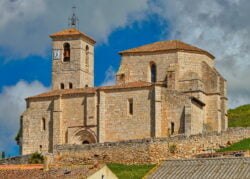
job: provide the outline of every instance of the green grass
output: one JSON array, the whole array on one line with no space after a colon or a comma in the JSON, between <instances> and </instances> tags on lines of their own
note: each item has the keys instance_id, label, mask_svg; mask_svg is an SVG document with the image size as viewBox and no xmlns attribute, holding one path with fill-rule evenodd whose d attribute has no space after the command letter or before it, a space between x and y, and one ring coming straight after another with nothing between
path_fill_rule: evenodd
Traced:
<instances>
[{"instance_id":1,"label":"green grass","mask_svg":"<svg viewBox=\"0 0 250 179\"><path fill-rule=\"evenodd\" d=\"M233 151L246 150L250 150L250 138L248 138L241 140L241 141L231 145L231 146L228 147L223 149L217 150L217 152L222 152Z\"/></svg>"},{"instance_id":2,"label":"green grass","mask_svg":"<svg viewBox=\"0 0 250 179\"><path fill-rule=\"evenodd\" d=\"M140 179L146 175L152 168L156 166L156 165L151 164L143 165L128 165L113 163L109 163L108 166L116 175L119 179Z\"/></svg>"},{"instance_id":3,"label":"green grass","mask_svg":"<svg viewBox=\"0 0 250 179\"><path fill-rule=\"evenodd\" d=\"M229 109L228 112L228 123L229 127L250 127L250 104L246 105L240 106L234 109Z\"/></svg>"}]
</instances>

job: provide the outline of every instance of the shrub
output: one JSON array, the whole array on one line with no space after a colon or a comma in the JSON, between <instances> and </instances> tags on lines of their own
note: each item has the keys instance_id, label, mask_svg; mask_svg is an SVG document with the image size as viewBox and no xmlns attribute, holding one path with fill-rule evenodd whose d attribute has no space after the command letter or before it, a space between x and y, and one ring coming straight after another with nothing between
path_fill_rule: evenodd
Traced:
<instances>
[{"instance_id":1,"label":"shrub","mask_svg":"<svg viewBox=\"0 0 250 179\"><path fill-rule=\"evenodd\" d=\"M43 163L44 159L44 158L40 153L36 152L37 153L33 153L29 158L29 161L27 161L31 164L38 164Z\"/></svg>"},{"instance_id":2,"label":"shrub","mask_svg":"<svg viewBox=\"0 0 250 179\"><path fill-rule=\"evenodd\" d=\"M171 153L175 154L174 153L176 152L177 148L176 144L171 144L169 147L170 154Z\"/></svg>"},{"instance_id":3,"label":"shrub","mask_svg":"<svg viewBox=\"0 0 250 179\"><path fill-rule=\"evenodd\" d=\"M2 151L1 158L4 159L5 159L5 153L6 152Z\"/></svg>"}]
</instances>

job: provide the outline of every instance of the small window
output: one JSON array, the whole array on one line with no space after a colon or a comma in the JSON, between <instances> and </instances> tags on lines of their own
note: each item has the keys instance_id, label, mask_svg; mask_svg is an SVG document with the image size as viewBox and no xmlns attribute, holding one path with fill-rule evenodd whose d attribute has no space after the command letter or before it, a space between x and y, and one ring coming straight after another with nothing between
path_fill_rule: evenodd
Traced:
<instances>
[{"instance_id":1,"label":"small window","mask_svg":"<svg viewBox=\"0 0 250 179\"><path fill-rule=\"evenodd\" d=\"M39 146L40 152L42 152L42 145Z\"/></svg>"},{"instance_id":2,"label":"small window","mask_svg":"<svg viewBox=\"0 0 250 179\"><path fill-rule=\"evenodd\" d=\"M69 89L72 89L73 88L73 84L71 83L69 83Z\"/></svg>"},{"instance_id":3,"label":"small window","mask_svg":"<svg viewBox=\"0 0 250 179\"><path fill-rule=\"evenodd\" d=\"M125 74L121 74L120 76L120 80L123 80L121 81L125 80Z\"/></svg>"},{"instance_id":4,"label":"small window","mask_svg":"<svg viewBox=\"0 0 250 179\"><path fill-rule=\"evenodd\" d=\"M88 85L85 85L85 87L88 87Z\"/></svg>"},{"instance_id":5,"label":"small window","mask_svg":"<svg viewBox=\"0 0 250 179\"><path fill-rule=\"evenodd\" d=\"M61 90L62 89L64 89L64 84L62 82L60 85Z\"/></svg>"},{"instance_id":6,"label":"small window","mask_svg":"<svg viewBox=\"0 0 250 179\"><path fill-rule=\"evenodd\" d=\"M129 99L128 102L128 109L129 107L128 111L130 115L133 115L133 99Z\"/></svg>"},{"instance_id":7,"label":"small window","mask_svg":"<svg viewBox=\"0 0 250 179\"><path fill-rule=\"evenodd\" d=\"M63 53L64 56L63 61L65 62L69 62L70 60L70 44L69 43L65 43L64 46L64 55Z\"/></svg>"},{"instance_id":8,"label":"small window","mask_svg":"<svg viewBox=\"0 0 250 179\"><path fill-rule=\"evenodd\" d=\"M46 129L46 122L45 118L42 118L42 126L41 127L44 132Z\"/></svg>"},{"instance_id":9,"label":"small window","mask_svg":"<svg viewBox=\"0 0 250 179\"><path fill-rule=\"evenodd\" d=\"M174 133L174 129L175 125L174 122L171 122L171 135L175 134Z\"/></svg>"}]
</instances>

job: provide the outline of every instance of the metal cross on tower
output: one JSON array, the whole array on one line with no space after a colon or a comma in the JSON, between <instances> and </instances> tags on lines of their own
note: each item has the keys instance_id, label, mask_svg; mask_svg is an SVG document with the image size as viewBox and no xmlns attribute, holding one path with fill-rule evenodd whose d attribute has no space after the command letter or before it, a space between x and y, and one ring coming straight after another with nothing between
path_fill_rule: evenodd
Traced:
<instances>
[{"instance_id":1,"label":"metal cross on tower","mask_svg":"<svg viewBox=\"0 0 250 179\"><path fill-rule=\"evenodd\" d=\"M72 15L73 16L69 17L68 22L68 26L72 28L77 28L78 30L79 26L79 20L77 16L76 15L76 6L73 6L72 9Z\"/></svg>"}]
</instances>

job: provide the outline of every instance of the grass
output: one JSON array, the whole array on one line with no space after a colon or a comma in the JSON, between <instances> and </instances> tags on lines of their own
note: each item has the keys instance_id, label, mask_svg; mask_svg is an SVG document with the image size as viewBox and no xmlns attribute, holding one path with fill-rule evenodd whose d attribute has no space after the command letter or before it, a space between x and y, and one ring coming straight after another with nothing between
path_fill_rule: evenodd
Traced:
<instances>
[{"instance_id":1,"label":"grass","mask_svg":"<svg viewBox=\"0 0 250 179\"><path fill-rule=\"evenodd\" d=\"M108 166L111 170L113 172L114 172L119 179L140 179L146 175L152 168L156 166L156 165L151 164L143 165L128 165L113 163L108 164Z\"/></svg>"},{"instance_id":2,"label":"grass","mask_svg":"<svg viewBox=\"0 0 250 179\"><path fill-rule=\"evenodd\" d=\"M234 109L229 109L228 112L228 123L229 127L250 127L250 104L246 105L240 106Z\"/></svg>"},{"instance_id":3,"label":"grass","mask_svg":"<svg viewBox=\"0 0 250 179\"><path fill-rule=\"evenodd\" d=\"M230 147L229 145L229 147L217 150L217 152L222 152L233 151L246 150L250 150L250 138L248 138L241 140L241 141L231 145Z\"/></svg>"}]
</instances>

